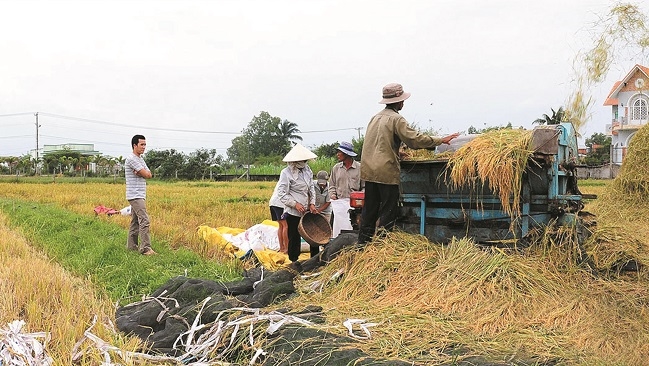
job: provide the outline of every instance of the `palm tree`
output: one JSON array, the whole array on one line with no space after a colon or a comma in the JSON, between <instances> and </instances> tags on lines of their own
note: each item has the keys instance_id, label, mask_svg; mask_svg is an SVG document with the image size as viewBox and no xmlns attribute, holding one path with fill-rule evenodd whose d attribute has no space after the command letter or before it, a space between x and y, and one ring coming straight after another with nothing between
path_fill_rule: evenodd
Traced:
<instances>
[{"instance_id":1,"label":"palm tree","mask_svg":"<svg viewBox=\"0 0 649 366\"><path fill-rule=\"evenodd\" d=\"M121 173L124 169L124 164L126 159L122 156L120 154L120 156L116 158L117 163L119 168L118 171L118 173Z\"/></svg>"},{"instance_id":2,"label":"palm tree","mask_svg":"<svg viewBox=\"0 0 649 366\"><path fill-rule=\"evenodd\" d=\"M551 108L552 113L551 117L546 114L543 114L542 118L539 118L534 121L533 120L533 124L546 125L554 125L559 124L565 121L566 114L562 106L556 111Z\"/></svg>"},{"instance_id":3,"label":"palm tree","mask_svg":"<svg viewBox=\"0 0 649 366\"><path fill-rule=\"evenodd\" d=\"M31 156L27 154L20 157L19 156L15 169L16 175L18 175L18 172L22 170L23 174L24 175L28 175L30 172L30 168L35 165L33 165Z\"/></svg>"},{"instance_id":4,"label":"palm tree","mask_svg":"<svg viewBox=\"0 0 649 366\"><path fill-rule=\"evenodd\" d=\"M304 139L300 136L296 134L300 132L297 124L289 121L285 120L278 124L278 130L277 132L280 138L287 141L292 142L290 141L297 140L301 141Z\"/></svg>"},{"instance_id":5,"label":"palm tree","mask_svg":"<svg viewBox=\"0 0 649 366\"><path fill-rule=\"evenodd\" d=\"M20 159L19 157L11 156L12 157L8 157L8 162L10 169L10 175L11 173L11 168L13 167L15 172L16 170L17 172L18 167L20 164Z\"/></svg>"},{"instance_id":6,"label":"palm tree","mask_svg":"<svg viewBox=\"0 0 649 366\"><path fill-rule=\"evenodd\" d=\"M71 168L70 172L76 174L76 170L77 164L79 160L78 158L71 156L69 157L67 157L67 163Z\"/></svg>"}]
</instances>

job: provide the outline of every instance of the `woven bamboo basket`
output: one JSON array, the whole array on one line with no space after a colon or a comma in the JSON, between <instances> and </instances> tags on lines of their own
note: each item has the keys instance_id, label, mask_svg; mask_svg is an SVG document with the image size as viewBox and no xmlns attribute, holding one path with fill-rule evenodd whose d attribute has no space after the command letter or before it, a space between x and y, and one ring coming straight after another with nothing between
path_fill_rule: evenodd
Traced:
<instances>
[{"instance_id":1,"label":"woven bamboo basket","mask_svg":"<svg viewBox=\"0 0 649 366\"><path fill-rule=\"evenodd\" d=\"M318 214L306 213L300 220L298 227L299 232L306 242L313 246L319 246L326 245L330 240L332 233L331 227L324 216Z\"/></svg>"}]
</instances>

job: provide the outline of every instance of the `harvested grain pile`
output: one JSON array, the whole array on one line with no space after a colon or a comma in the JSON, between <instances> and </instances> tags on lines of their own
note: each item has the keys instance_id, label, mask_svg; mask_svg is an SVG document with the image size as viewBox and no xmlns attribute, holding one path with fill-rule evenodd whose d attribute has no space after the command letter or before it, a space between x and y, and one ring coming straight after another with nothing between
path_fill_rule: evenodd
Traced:
<instances>
[{"instance_id":1,"label":"harvested grain pile","mask_svg":"<svg viewBox=\"0 0 649 366\"><path fill-rule=\"evenodd\" d=\"M647 236L649 229L649 203L649 138L649 125L646 125L635 134L630 143L619 175L612 183L607 191L593 204L593 211L597 212L598 220L598 228L587 245L588 252L592 257L597 268L606 270L611 269L618 269L625 265L636 263L641 265L643 274L647 275L646 267L649 266L649 240Z\"/></svg>"},{"instance_id":2,"label":"harvested grain pile","mask_svg":"<svg viewBox=\"0 0 649 366\"><path fill-rule=\"evenodd\" d=\"M331 281L320 294L306 292L292 300L294 308L315 302L326 310L327 323L345 333L341 325L347 318L358 318L379 324L371 328L373 337L360 346L370 354L411 360L419 365L459 362L468 355L475 355L512 364L610 364L631 365L642 364L649 355L649 312L644 310L649 294L646 286L635 283L615 283L599 280L573 263L567 262L557 265L551 257L532 253L522 255L478 248L468 240L456 240L446 247L430 243L424 237L400 233L391 233L367 246L363 251L344 253L324 268L319 278L324 281L344 271L343 280ZM297 286L312 289L309 279Z\"/></svg>"},{"instance_id":3,"label":"harvested grain pile","mask_svg":"<svg viewBox=\"0 0 649 366\"><path fill-rule=\"evenodd\" d=\"M502 129L485 133L470 141L458 149L449 160L448 167L453 187L457 189L464 187L474 189L480 185L487 184L491 190L498 194L504 211L512 217L520 215L520 198L522 176L532 152L529 147L533 131L517 129Z\"/></svg>"},{"instance_id":4,"label":"harvested grain pile","mask_svg":"<svg viewBox=\"0 0 649 366\"><path fill-rule=\"evenodd\" d=\"M649 196L649 123L635 133L629 144L628 153L625 157L621 170L618 176L615 180L613 186L617 193L623 194L634 198L646 200Z\"/></svg>"},{"instance_id":5,"label":"harvested grain pile","mask_svg":"<svg viewBox=\"0 0 649 366\"><path fill-rule=\"evenodd\" d=\"M435 153L435 150L425 149L412 149L408 147L403 143L399 151L400 158L403 160L412 161L426 161L443 159L447 159L453 154L450 152Z\"/></svg>"}]
</instances>

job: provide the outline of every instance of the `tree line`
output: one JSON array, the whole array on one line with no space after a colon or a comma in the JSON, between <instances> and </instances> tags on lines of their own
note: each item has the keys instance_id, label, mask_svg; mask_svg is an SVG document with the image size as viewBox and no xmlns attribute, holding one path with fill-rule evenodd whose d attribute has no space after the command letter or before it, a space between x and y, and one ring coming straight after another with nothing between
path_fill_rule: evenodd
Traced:
<instances>
[{"instance_id":1,"label":"tree line","mask_svg":"<svg viewBox=\"0 0 649 366\"><path fill-rule=\"evenodd\" d=\"M295 143L302 140L299 129L296 123L271 115L263 110L259 115L253 117L241 134L233 139L231 147L227 151L227 157L217 154L216 150L202 148L188 154L174 149L145 151L144 157L155 178L166 179L193 180L210 179L234 169L239 166L262 165L284 165L282 159ZM102 176L100 177L123 175L124 156L115 157L104 155L84 155L80 152L67 149L44 153L38 161L28 154L18 157L0 157L0 174L30 175L41 174L58 174L66 176ZM338 142L329 143L311 148L319 157L334 158ZM352 140L359 152L363 140Z\"/></svg>"},{"instance_id":2,"label":"tree line","mask_svg":"<svg viewBox=\"0 0 649 366\"><path fill-rule=\"evenodd\" d=\"M193 180L211 179L238 166L263 165L284 165L282 159L295 143L302 140L299 128L296 123L271 115L263 110L259 115L253 117L241 134L232 140L232 145L226 150L227 158L217 153L215 149L200 149L188 154L172 149L148 151L143 155L155 178L166 179ZM20 175L49 174L58 174L70 176L112 176L123 175L123 165L125 158L102 155L86 156L77 151L60 150L46 153L37 161L29 155L17 157L0 157L0 173ZM590 150L583 159L583 163L594 166L609 163L611 138L601 133L596 133L584 141ZM532 122L535 124L557 124L566 121L566 115L562 107L548 115L546 114ZM339 141L331 142L310 148L317 156L325 158L334 158ZM481 133L504 128L512 129L512 123L503 126L487 127L480 130L471 125L468 130L469 134ZM351 141L361 160L363 137Z\"/></svg>"}]
</instances>

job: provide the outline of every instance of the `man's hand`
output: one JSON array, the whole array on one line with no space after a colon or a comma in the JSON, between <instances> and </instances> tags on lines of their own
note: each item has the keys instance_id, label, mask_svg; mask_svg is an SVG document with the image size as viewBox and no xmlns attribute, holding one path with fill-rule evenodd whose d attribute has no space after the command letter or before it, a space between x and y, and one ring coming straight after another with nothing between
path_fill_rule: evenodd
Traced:
<instances>
[{"instance_id":1,"label":"man's hand","mask_svg":"<svg viewBox=\"0 0 649 366\"><path fill-rule=\"evenodd\" d=\"M442 143L449 145L451 141L456 138L460 135L459 133L455 133L450 135L449 135L442 138Z\"/></svg>"}]
</instances>

